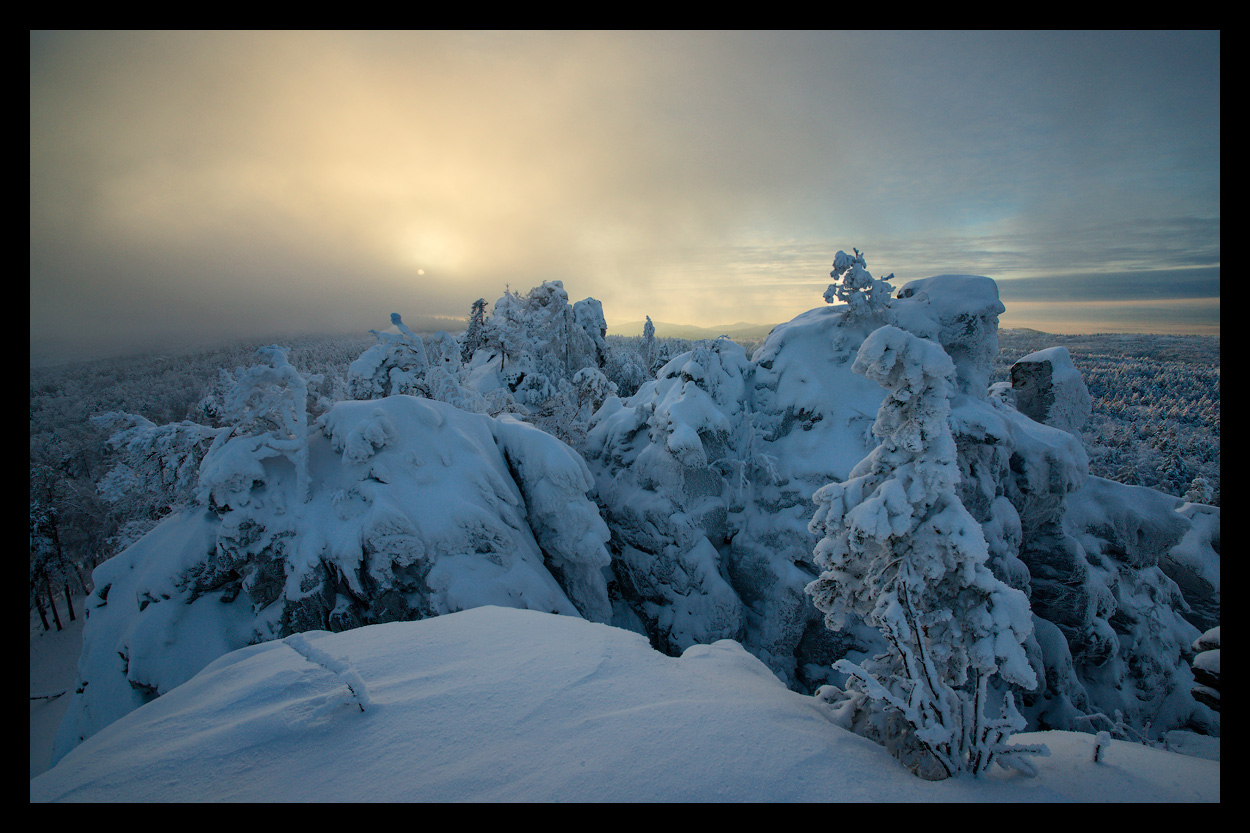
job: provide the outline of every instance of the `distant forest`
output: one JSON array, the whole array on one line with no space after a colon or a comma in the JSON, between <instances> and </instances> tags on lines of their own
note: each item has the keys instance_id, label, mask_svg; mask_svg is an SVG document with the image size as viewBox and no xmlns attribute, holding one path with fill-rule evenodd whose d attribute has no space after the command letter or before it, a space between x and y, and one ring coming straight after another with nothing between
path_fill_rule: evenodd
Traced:
<instances>
[{"instance_id":1,"label":"distant forest","mask_svg":"<svg viewBox=\"0 0 1250 833\"><path fill-rule=\"evenodd\" d=\"M1093 411L1081 433L1090 461L1090 474L1123 483L1145 486L1180 497L1187 497L1196 479L1210 491L1201 502L1220 507L1220 338L1209 336L1110 334L1088 335L1056 335L1021 329L1000 331L993 381L1009 381L1011 364L1025 355L1050 346L1066 346L1093 399Z\"/></svg>"},{"instance_id":2,"label":"distant forest","mask_svg":"<svg viewBox=\"0 0 1250 833\"><path fill-rule=\"evenodd\" d=\"M130 544L175 508L155 501L145 507L106 501L98 488L114 464L106 442L111 430L91 419L113 411L139 415L158 425L184 421L211 422L204 411L233 369L255 364L255 350L270 341L253 340L219 348L35 367L30 369L30 474L31 538L57 550L54 560L67 566L58 572L32 568L31 607L37 600L86 592L93 567ZM993 381L1010 380L1010 364L1025 355L1050 346L1067 347L1093 398L1093 412L1082 432L1093 475L1220 506L1220 360L1219 337L1139 335L1056 335L1027 330L1001 330ZM293 365L310 379L309 394L331 402L343 398L348 366L378 340L368 334L284 339ZM634 392L641 381L635 364L630 377L611 371L631 366L610 356L605 370L623 398ZM642 337L607 336L609 354L634 357L641 348ZM659 337L653 346L660 362L688 350L694 341ZM749 355L761 340L739 339Z\"/></svg>"}]
</instances>

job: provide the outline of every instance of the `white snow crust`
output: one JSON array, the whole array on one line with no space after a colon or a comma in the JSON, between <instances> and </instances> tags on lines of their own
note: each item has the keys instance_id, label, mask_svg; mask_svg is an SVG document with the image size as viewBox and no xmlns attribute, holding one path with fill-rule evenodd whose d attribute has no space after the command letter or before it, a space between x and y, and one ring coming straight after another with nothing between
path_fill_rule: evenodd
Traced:
<instances>
[{"instance_id":1,"label":"white snow crust","mask_svg":"<svg viewBox=\"0 0 1250 833\"><path fill-rule=\"evenodd\" d=\"M1220 802L1220 763L1112 739L1099 764L1092 761L1093 735L1063 732L1016 735L1017 741L1045 743L1052 755L1039 761L1034 779L1006 770L930 783L910 774L882 748L835 725L822 702L788 690L767 667L732 641L692 647L676 658L657 653L637 634L567 616L486 606L424 621L370 626L336 634L314 632L240 649L217 660L183 685L112 724L30 782L31 802L992 802ZM365 708L347 684L357 679L368 688Z\"/></svg>"}]
</instances>

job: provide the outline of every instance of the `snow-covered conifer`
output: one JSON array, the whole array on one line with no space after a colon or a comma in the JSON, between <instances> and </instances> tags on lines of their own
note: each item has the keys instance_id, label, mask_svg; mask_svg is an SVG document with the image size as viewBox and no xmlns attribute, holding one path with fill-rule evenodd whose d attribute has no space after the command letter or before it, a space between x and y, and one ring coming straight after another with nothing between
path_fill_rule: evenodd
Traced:
<instances>
[{"instance_id":1,"label":"snow-covered conifer","mask_svg":"<svg viewBox=\"0 0 1250 833\"><path fill-rule=\"evenodd\" d=\"M487 302L482 297L472 303L470 318L463 339L461 358L463 364L470 364L474 353L480 348L485 346L485 309Z\"/></svg>"},{"instance_id":2,"label":"snow-covered conifer","mask_svg":"<svg viewBox=\"0 0 1250 833\"><path fill-rule=\"evenodd\" d=\"M1190 484L1189 488L1184 496L1185 500L1195 503L1211 504L1214 494L1214 490L1207 479L1203 475L1198 475L1193 478Z\"/></svg>"},{"instance_id":3,"label":"snow-covered conifer","mask_svg":"<svg viewBox=\"0 0 1250 833\"><path fill-rule=\"evenodd\" d=\"M574 420L580 425L582 433L586 430L591 417L609 396L617 395L617 386L601 371L593 367L584 367L575 373L572 381L577 393L578 410Z\"/></svg>"},{"instance_id":4,"label":"snow-covered conifer","mask_svg":"<svg viewBox=\"0 0 1250 833\"><path fill-rule=\"evenodd\" d=\"M272 345L256 351L263 363L238 372L236 385L224 401L224 417L232 426L231 430L218 434L205 456L199 475L200 502L224 508L240 500L247 502L246 494L257 480L264 482L260 473L260 461L272 457L286 457L293 464L296 475L296 497L299 502L307 501L309 487L307 449L307 381L289 362L287 348Z\"/></svg>"},{"instance_id":5,"label":"snow-covered conifer","mask_svg":"<svg viewBox=\"0 0 1250 833\"><path fill-rule=\"evenodd\" d=\"M392 313L391 322L401 332L395 333L372 331L379 342L367 350L349 366L348 383L350 395L357 400L375 399L398 394L429 396L425 378L428 363L422 339L405 325L398 313Z\"/></svg>"},{"instance_id":6,"label":"snow-covered conifer","mask_svg":"<svg viewBox=\"0 0 1250 833\"><path fill-rule=\"evenodd\" d=\"M159 426L139 415L120 412L108 412L92 419L95 424L109 431L108 447L118 455L116 464L97 483L101 496L114 505L137 500L147 508L144 513L154 521L173 511L189 505L195 498L201 461L214 439L229 429L211 428L188 420Z\"/></svg>"},{"instance_id":7,"label":"snow-covered conifer","mask_svg":"<svg viewBox=\"0 0 1250 833\"><path fill-rule=\"evenodd\" d=\"M1037 681L1023 646L1033 628L1029 604L1024 594L995 578L988 565L988 550L982 529L958 499L956 447L948 421L955 374L954 364L939 345L886 325L872 333L860 348L852 369L882 385L888 391L872 430L883 442L853 470L846 481L827 484L813 496L818 506L809 529L820 538L814 557L823 573L806 588L830 629L840 630L853 614L881 630L890 652L862 666L840 659L833 667L851 677L849 686L905 720L907 732L933 756L945 775L983 772L993 760L1028 769L1026 754L1042 754L1040 750L1006 746L1006 737L1025 726L1009 690L993 681L1034 689ZM999 701L1001 718L988 717L991 697Z\"/></svg>"},{"instance_id":8,"label":"snow-covered conifer","mask_svg":"<svg viewBox=\"0 0 1250 833\"><path fill-rule=\"evenodd\" d=\"M853 249L855 255L849 255L843 251L837 251L830 276L835 279L835 283L830 285L824 294L825 301L832 304L835 298L849 305L848 322L879 315L886 309L892 288L888 281L893 278L892 274L883 279L876 279L867 271L865 258L858 249Z\"/></svg>"}]
</instances>

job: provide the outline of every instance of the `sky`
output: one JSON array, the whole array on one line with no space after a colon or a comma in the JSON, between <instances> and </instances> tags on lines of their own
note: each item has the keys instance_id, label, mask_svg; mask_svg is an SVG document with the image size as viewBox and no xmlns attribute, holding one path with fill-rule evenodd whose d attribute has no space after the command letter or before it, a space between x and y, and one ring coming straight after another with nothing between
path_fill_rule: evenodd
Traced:
<instances>
[{"instance_id":1,"label":"sky","mask_svg":"<svg viewBox=\"0 0 1250 833\"><path fill-rule=\"evenodd\" d=\"M1058 332L1219 332L1220 202L1220 33L1214 32L30 32L30 332L32 352L56 349L84 357L161 345L383 329L394 311L411 323L462 326L473 301L561 279L571 299L598 298L610 325L652 319L683 324L778 323L823 303L834 253L858 247L877 278L894 273L893 285L946 272L995 277L1007 310L1000 325Z\"/></svg>"}]
</instances>

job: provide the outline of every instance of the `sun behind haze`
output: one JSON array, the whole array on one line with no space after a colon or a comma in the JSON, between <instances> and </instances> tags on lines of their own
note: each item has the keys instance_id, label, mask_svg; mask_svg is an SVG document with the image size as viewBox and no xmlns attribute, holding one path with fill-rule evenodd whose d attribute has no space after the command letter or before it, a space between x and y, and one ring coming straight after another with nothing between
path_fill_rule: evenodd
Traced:
<instances>
[{"instance_id":1,"label":"sun behind haze","mask_svg":"<svg viewBox=\"0 0 1250 833\"><path fill-rule=\"evenodd\" d=\"M1060 332L1113 330L1219 332L1219 33L464 32L32 32L30 36L30 319L32 350L54 343L83 355L161 343L192 343L248 336L367 331L398 310L407 320L442 319L453 330L475 300L562 279L571 299L598 298L610 323L655 320L710 326L734 322L777 323L821 304L834 252L859 246L874 274L903 281L948 271L997 278L1009 311L1001 323ZM1110 298L1104 315L1082 292L1116 275L1131 295ZM1014 314L1014 279L1033 280ZM1085 277L1046 291L1053 276Z\"/></svg>"}]
</instances>

